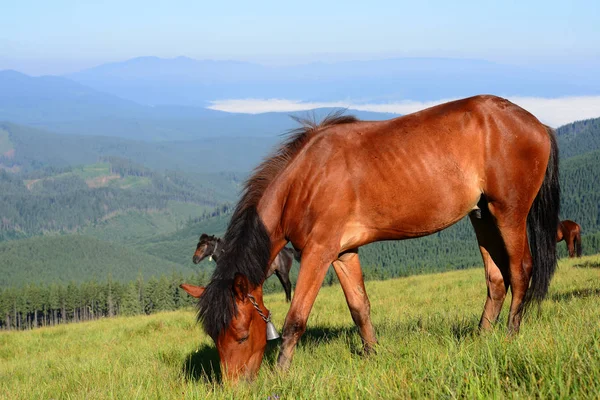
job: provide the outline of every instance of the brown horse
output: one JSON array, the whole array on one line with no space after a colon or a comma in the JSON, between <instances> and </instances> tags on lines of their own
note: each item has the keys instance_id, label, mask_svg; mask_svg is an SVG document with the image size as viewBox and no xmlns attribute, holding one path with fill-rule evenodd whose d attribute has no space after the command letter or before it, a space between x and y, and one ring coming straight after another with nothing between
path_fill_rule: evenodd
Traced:
<instances>
[{"instance_id":1,"label":"brown horse","mask_svg":"<svg viewBox=\"0 0 600 400\"><path fill-rule=\"evenodd\" d=\"M271 264L267 271L265 279L275 274L284 288L287 302L291 302L291 294L292 286L289 274L293 263L293 259L300 261L299 253L292 249L287 247L282 249ZM221 238L203 233L200 237L194 254L192 259L195 265L207 257L214 259L218 264L218 260L224 249L224 243Z\"/></svg>"},{"instance_id":2,"label":"brown horse","mask_svg":"<svg viewBox=\"0 0 600 400\"><path fill-rule=\"evenodd\" d=\"M581 257L582 253L581 234L581 228L578 224L573 221L569 220L564 220L560 222L557 231L557 242L565 240L569 254L569 257Z\"/></svg>"},{"instance_id":3,"label":"brown horse","mask_svg":"<svg viewBox=\"0 0 600 400\"><path fill-rule=\"evenodd\" d=\"M266 334L269 311L264 307L262 287L269 264L288 242L301 251L302 259L294 297L284 323L278 366L285 369L290 365L296 344L305 331L310 312L331 262L338 277L353 319L359 329L365 353L377 343L358 255L358 247L372 242L420 237L442 230L469 215L475 230L484 262L488 293L480 323L481 329L488 329L498 317L509 286L512 294L508 323L510 333L518 332L523 311L530 302L544 299L556 265L556 237L559 209L558 150L554 133L528 112L504 99L493 96L477 96L447 103L387 121L360 121L351 116L331 115L319 124L303 121L304 126L293 133L277 152L260 164L247 181L224 238L225 248L212 277L199 299L199 320L215 342L226 377L236 379L241 376L252 377L260 367L267 341Z\"/></svg>"}]
</instances>

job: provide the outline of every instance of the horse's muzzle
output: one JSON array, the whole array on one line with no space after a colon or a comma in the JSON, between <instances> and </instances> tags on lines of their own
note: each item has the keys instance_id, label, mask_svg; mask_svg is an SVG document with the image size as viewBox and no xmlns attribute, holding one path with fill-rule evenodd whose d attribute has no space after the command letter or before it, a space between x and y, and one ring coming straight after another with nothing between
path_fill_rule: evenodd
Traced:
<instances>
[{"instance_id":1,"label":"horse's muzzle","mask_svg":"<svg viewBox=\"0 0 600 400\"><path fill-rule=\"evenodd\" d=\"M192 260L194 264L198 264L201 260L202 259L198 256L194 255Z\"/></svg>"}]
</instances>

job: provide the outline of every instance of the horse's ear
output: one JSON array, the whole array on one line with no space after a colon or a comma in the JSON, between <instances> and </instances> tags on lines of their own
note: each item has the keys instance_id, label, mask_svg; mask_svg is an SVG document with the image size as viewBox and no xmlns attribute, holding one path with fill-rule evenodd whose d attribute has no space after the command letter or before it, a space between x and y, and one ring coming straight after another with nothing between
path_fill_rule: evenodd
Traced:
<instances>
[{"instance_id":1,"label":"horse's ear","mask_svg":"<svg viewBox=\"0 0 600 400\"><path fill-rule=\"evenodd\" d=\"M234 278L233 289L235 295L237 299L241 301L246 301L249 290L249 282L248 278L244 275L237 272Z\"/></svg>"},{"instance_id":2,"label":"horse's ear","mask_svg":"<svg viewBox=\"0 0 600 400\"><path fill-rule=\"evenodd\" d=\"M179 286L190 295L193 297L198 298L202 295L205 289L204 287L197 286L183 283Z\"/></svg>"},{"instance_id":3,"label":"horse's ear","mask_svg":"<svg viewBox=\"0 0 600 400\"><path fill-rule=\"evenodd\" d=\"M209 237L206 233L202 233L204 234L201 234L200 239L201 240Z\"/></svg>"}]
</instances>

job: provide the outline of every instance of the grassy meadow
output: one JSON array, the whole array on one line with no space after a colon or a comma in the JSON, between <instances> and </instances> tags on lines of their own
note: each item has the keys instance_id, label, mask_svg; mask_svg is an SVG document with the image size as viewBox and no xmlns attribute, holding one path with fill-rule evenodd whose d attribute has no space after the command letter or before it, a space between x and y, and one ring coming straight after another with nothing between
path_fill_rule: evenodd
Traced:
<instances>
[{"instance_id":1,"label":"grassy meadow","mask_svg":"<svg viewBox=\"0 0 600 400\"><path fill-rule=\"evenodd\" d=\"M269 347L258 378L254 382L232 385L219 383L218 357L211 341L196 323L193 310L134 317L125 317L19 332L0 332L0 399L70 398L163 399L245 398L272 399L370 398L598 398L600 394L600 255L574 260L562 260L541 313L532 310L523 321L520 336L507 338L506 322L509 297L505 305L500 322L492 332L483 335L476 331L486 292L482 268L366 283L372 306L372 315L379 340L376 356L363 357L360 353L360 339L351 319L340 286L322 288L309 320L309 328L298 346L290 372L280 373L274 368L278 344ZM276 326L281 328L288 307L281 292L265 297L266 305L272 310Z\"/></svg>"}]
</instances>

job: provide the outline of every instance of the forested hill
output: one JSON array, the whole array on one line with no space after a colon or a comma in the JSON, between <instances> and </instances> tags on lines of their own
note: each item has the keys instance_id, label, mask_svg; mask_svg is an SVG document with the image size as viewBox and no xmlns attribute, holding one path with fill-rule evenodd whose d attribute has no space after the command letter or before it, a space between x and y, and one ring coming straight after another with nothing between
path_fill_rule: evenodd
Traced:
<instances>
[{"instance_id":1,"label":"forested hill","mask_svg":"<svg viewBox=\"0 0 600 400\"><path fill-rule=\"evenodd\" d=\"M80 235L62 235L60 236L48 236L0 243L0 287L15 285L78 282L93 280L104 281L110 276L114 280L124 282L136 280L139 275L145 278L158 277L175 273L189 275L194 272L191 268L170 262L115 243L111 243Z\"/></svg>"},{"instance_id":2,"label":"forested hill","mask_svg":"<svg viewBox=\"0 0 600 400\"><path fill-rule=\"evenodd\" d=\"M557 131L561 153L561 157L566 158L571 157L600 149L600 118L595 118L571 123L558 128Z\"/></svg>"},{"instance_id":3,"label":"forested hill","mask_svg":"<svg viewBox=\"0 0 600 400\"><path fill-rule=\"evenodd\" d=\"M0 170L0 199L2 218L0 222L0 238L20 238L51 232L64 233L78 231L88 226L101 223L118 215L133 211L157 214L164 213L179 214L180 223L193 216L200 216L206 211L218 207L236 195L239 181L235 174L230 176L228 183L222 181L223 187L211 188L209 184L193 180L184 174L175 172L158 173L124 159L109 156L98 163L80 167L46 168L17 174ZM222 180L226 180L226 175L221 175Z\"/></svg>"},{"instance_id":4,"label":"forested hill","mask_svg":"<svg viewBox=\"0 0 600 400\"><path fill-rule=\"evenodd\" d=\"M250 171L278 141L278 137L234 137L208 138L190 141L173 141L157 143L102 136L89 136L60 134L7 122L0 122L0 169L10 169L14 171L38 169L46 166L61 167L96 163L100 157L114 156L124 158L157 171L174 170L198 176L219 173L223 171Z\"/></svg>"}]
</instances>

